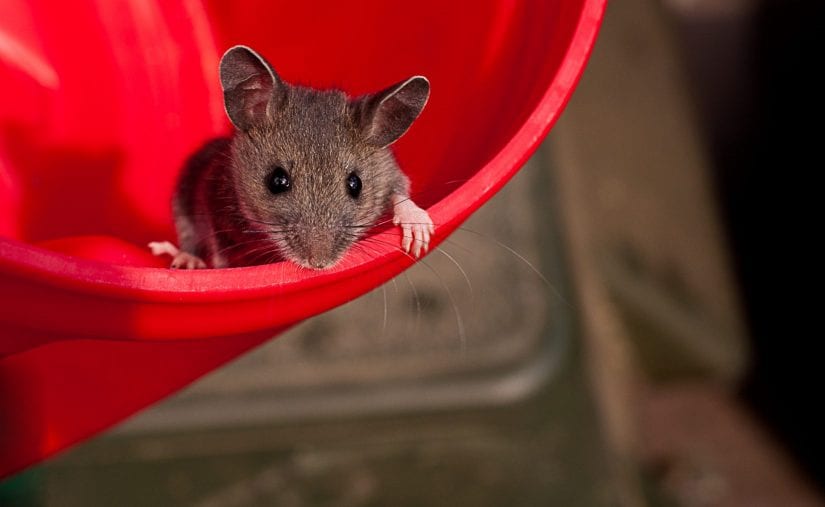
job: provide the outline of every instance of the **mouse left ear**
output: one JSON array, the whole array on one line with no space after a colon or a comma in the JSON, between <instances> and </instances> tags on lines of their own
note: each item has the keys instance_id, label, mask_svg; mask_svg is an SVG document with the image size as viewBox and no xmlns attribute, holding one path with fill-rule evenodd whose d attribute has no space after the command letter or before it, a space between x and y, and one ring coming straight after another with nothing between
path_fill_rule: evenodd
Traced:
<instances>
[{"instance_id":1,"label":"mouse left ear","mask_svg":"<svg viewBox=\"0 0 825 507\"><path fill-rule=\"evenodd\" d=\"M220 79L224 94L225 109L229 118L235 127L246 132L253 125L262 122L273 108L278 107L285 96L285 86L268 62L251 48L241 45L230 48L220 60Z\"/></svg>"},{"instance_id":2,"label":"mouse left ear","mask_svg":"<svg viewBox=\"0 0 825 507\"><path fill-rule=\"evenodd\" d=\"M382 148L392 144L404 134L418 117L427 103L430 92L430 83L424 76L414 76L380 92L360 98L354 103L353 114L356 123L369 143Z\"/></svg>"}]
</instances>

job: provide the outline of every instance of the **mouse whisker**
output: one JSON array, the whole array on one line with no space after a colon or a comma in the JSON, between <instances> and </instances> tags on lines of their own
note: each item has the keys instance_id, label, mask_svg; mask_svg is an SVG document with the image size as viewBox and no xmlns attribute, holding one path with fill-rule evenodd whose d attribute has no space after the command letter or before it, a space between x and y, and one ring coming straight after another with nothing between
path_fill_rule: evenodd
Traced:
<instances>
[{"instance_id":1,"label":"mouse whisker","mask_svg":"<svg viewBox=\"0 0 825 507\"><path fill-rule=\"evenodd\" d=\"M428 270L437 278L440 284L447 294L449 300L454 313L459 340L462 354L466 353L467 339L465 324L460 311L456 298L443 278L432 266L423 259L419 259L417 264L423 265Z\"/></svg>"},{"instance_id":2,"label":"mouse whisker","mask_svg":"<svg viewBox=\"0 0 825 507\"><path fill-rule=\"evenodd\" d=\"M274 245L267 243L263 245L256 248L252 248L244 251L243 256L251 265L258 264L262 264L266 262L256 262L260 259L265 255L270 255L274 253L278 253L277 249L272 246Z\"/></svg>"},{"instance_id":3,"label":"mouse whisker","mask_svg":"<svg viewBox=\"0 0 825 507\"><path fill-rule=\"evenodd\" d=\"M467 339L464 321L461 316L458 304L453 294L448 285L440 274L426 262L422 258L419 263L427 268L437 278L447 294L454 312L461 349L462 354L466 353Z\"/></svg>"},{"instance_id":4,"label":"mouse whisker","mask_svg":"<svg viewBox=\"0 0 825 507\"><path fill-rule=\"evenodd\" d=\"M265 241L261 239L257 238L252 240L237 242L217 250L212 255L219 255L227 253L234 249L251 245L257 244Z\"/></svg>"},{"instance_id":5,"label":"mouse whisker","mask_svg":"<svg viewBox=\"0 0 825 507\"><path fill-rule=\"evenodd\" d=\"M374 248L366 242L360 241L353 244L352 249L355 250L356 248L362 251L371 259L376 259L381 257L381 252Z\"/></svg>"},{"instance_id":6,"label":"mouse whisker","mask_svg":"<svg viewBox=\"0 0 825 507\"><path fill-rule=\"evenodd\" d=\"M220 230L213 231L206 235L200 237L198 245L203 245L208 240L212 239L222 234L230 233L235 232L235 229L226 229ZM189 253L194 253L193 251Z\"/></svg>"},{"instance_id":7,"label":"mouse whisker","mask_svg":"<svg viewBox=\"0 0 825 507\"><path fill-rule=\"evenodd\" d=\"M420 261L420 259L415 258L413 255L406 251L398 245L390 242L378 239L375 237L365 237L360 241L365 243L370 242L376 244L386 245L389 246L395 250L399 251L414 262Z\"/></svg>"},{"instance_id":8,"label":"mouse whisker","mask_svg":"<svg viewBox=\"0 0 825 507\"><path fill-rule=\"evenodd\" d=\"M267 246L252 250L251 252L247 252L247 255L251 255L251 261L256 264L267 264L272 262L274 258L279 258L281 254L276 248L272 248L271 244ZM257 262L260 258L264 262Z\"/></svg>"},{"instance_id":9,"label":"mouse whisker","mask_svg":"<svg viewBox=\"0 0 825 507\"><path fill-rule=\"evenodd\" d=\"M422 307L421 298L419 294L418 290L415 284L411 278L410 279L409 273L405 271L404 274L405 278L413 293L413 299L415 304L416 310L416 317L413 330L414 336L418 336L420 329L420 321L422 313Z\"/></svg>"},{"instance_id":10,"label":"mouse whisker","mask_svg":"<svg viewBox=\"0 0 825 507\"><path fill-rule=\"evenodd\" d=\"M413 294L413 298L415 305L415 315L414 332L417 336L420 327L421 309L421 300L417 289L410 278L408 272L404 271L403 274ZM381 252L372 247L366 242L358 242L353 245L353 250L357 250L363 252L371 258L377 258L381 256ZM386 326L388 319L388 306L386 290L386 284L381 286L384 305L384 320L382 324L382 335L386 335ZM398 285L395 278L391 279L396 296L398 295Z\"/></svg>"},{"instance_id":11,"label":"mouse whisker","mask_svg":"<svg viewBox=\"0 0 825 507\"><path fill-rule=\"evenodd\" d=\"M383 298L383 314L381 334L382 337L386 335L388 316L388 304L387 299L386 284L382 284L381 287Z\"/></svg>"},{"instance_id":12,"label":"mouse whisker","mask_svg":"<svg viewBox=\"0 0 825 507\"><path fill-rule=\"evenodd\" d=\"M290 234L295 232L294 229L288 229L274 230L266 229L262 230L252 229L244 230L238 231L244 234L262 234L283 235Z\"/></svg>"},{"instance_id":13,"label":"mouse whisker","mask_svg":"<svg viewBox=\"0 0 825 507\"><path fill-rule=\"evenodd\" d=\"M437 279L447 294L455 316L456 324L457 329L461 346L462 353L466 352L467 339L465 325L464 321L460 313L459 307L454 295L440 274L423 259L416 259L410 254L406 252L400 247L385 241L374 238L365 238L364 242L371 242L390 246L399 251L418 264L422 265L432 273Z\"/></svg>"},{"instance_id":14,"label":"mouse whisker","mask_svg":"<svg viewBox=\"0 0 825 507\"><path fill-rule=\"evenodd\" d=\"M511 247L493 237L465 227L459 227L458 230L465 231L492 242L500 248L508 252L514 256L531 270L553 293L561 301L570 308L574 307L549 280L544 275L539 269L521 254ZM456 242L452 241L453 245Z\"/></svg>"},{"instance_id":15,"label":"mouse whisker","mask_svg":"<svg viewBox=\"0 0 825 507\"><path fill-rule=\"evenodd\" d=\"M469 291L470 295L471 306L474 305L475 298L475 294L470 280L467 274L458 261L451 255L442 247L437 247L436 250L437 251L445 256L453 263L462 275L465 281Z\"/></svg>"},{"instance_id":16,"label":"mouse whisker","mask_svg":"<svg viewBox=\"0 0 825 507\"><path fill-rule=\"evenodd\" d=\"M259 224L272 226L281 227L288 226L288 224L271 222L245 217L245 219L251 222Z\"/></svg>"}]
</instances>

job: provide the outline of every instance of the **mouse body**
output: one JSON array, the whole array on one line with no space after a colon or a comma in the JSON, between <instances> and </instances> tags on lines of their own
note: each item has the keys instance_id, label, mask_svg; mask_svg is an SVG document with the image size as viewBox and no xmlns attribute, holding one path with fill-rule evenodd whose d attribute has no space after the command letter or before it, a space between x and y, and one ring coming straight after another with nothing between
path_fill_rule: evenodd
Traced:
<instances>
[{"instance_id":1,"label":"mouse body","mask_svg":"<svg viewBox=\"0 0 825 507\"><path fill-rule=\"evenodd\" d=\"M418 75L376 93L353 98L338 90L320 90L284 83L266 60L247 46L236 46L224 53L219 68L226 112L235 129L232 137L212 140L191 157L183 168L172 203L179 248L167 242L150 243L153 252L173 256L171 267L187 269L246 266L288 260L312 270L333 267L359 238L391 211L393 223L403 228L399 248L417 257L426 252L435 229L429 215L409 198L409 181L395 160L390 145L403 135L421 113L429 97L429 81Z\"/></svg>"}]
</instances>

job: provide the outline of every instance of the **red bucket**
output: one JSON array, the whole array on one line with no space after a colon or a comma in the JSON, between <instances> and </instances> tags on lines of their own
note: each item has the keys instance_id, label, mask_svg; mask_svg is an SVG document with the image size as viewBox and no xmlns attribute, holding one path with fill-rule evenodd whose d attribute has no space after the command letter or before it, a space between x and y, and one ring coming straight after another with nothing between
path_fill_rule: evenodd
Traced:
<instances>
[{"instance_id":1,"label":"red bucket","mask_svg":"<svg viewBox=\"0 0 825 507\"><path fill-rule=\"evenodd\" d=\"M0 9L0 474L7 475L110 426L303 319L353 299L401 272L411 261L389 245L366 258L352 252L341 267L322 272L306 271L288 263L225 270L171 271L144 247L151 240L174 240L169 203L173 185L184 159L208 138L228 131L217 74L219 54L234 44L246 44L264 54L285 80L317 87L337 87L354 94L378 90L414 74L427 75L432 85L432 97L422 116L396 146L397 157L413 183L413 199L428 210L437 226L436 241L443 239L512 177L542 140L568 100L590 52L606 0L480 1L471 4L426 0L404 7L378 0L309 3L263 0L219 2L141 0L64 2L5 0ZM383 231L372 245L397 242L397 231Z\"/></svg>"}]
</instances>

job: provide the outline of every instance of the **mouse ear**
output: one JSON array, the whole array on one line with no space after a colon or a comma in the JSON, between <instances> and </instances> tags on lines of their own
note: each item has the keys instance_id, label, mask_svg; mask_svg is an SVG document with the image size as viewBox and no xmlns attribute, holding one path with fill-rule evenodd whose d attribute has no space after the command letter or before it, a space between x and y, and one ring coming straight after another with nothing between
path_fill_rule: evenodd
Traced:
<instances>
[{"instance_id":1,"label":"mouse ear","mask_svg":"<svg viewBox=\"0 0 825 507\"><path fill-rule=\"evenodd\" d=\"M269 110L279 105L285 94L285 86L267 61L251 48L244 46L234 46L225 53L220 62L220 78L224 94L225 109L229 118L235 127L243 131L249 130L251 126L265 119Z\"/></svg>"},{"instance_id":2,"label":"mouse ear","mask_svg":"<svg viewBox=\"0 0 825 507\"><path fill-rule=\"evenodd\" d=\"M424 76L414 76L375 94L369 95L359 99L355 102L354 115L356 123L361 129L368 142L379 147L384 147L393 143L405 133L420 114L425 106L429 97L430 89L429 81Z\"/></svg>"}]
</instances>

